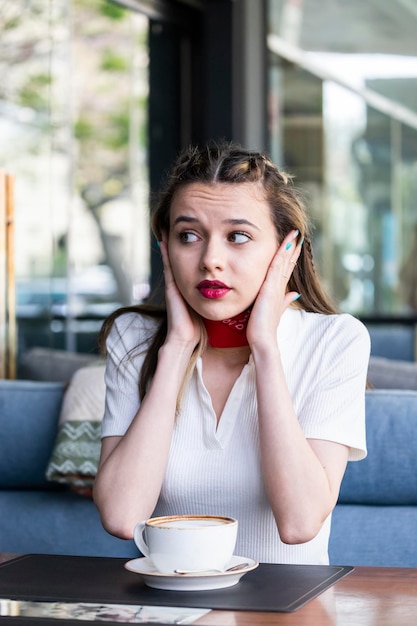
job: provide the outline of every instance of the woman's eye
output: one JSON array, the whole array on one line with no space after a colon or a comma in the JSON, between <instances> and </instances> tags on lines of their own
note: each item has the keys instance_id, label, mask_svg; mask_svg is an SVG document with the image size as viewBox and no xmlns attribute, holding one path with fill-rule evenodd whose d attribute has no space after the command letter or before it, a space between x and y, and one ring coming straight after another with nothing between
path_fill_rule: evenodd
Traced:
<instances>
[{"instance_id":1,"label":"woman's eye","mask_svg":"<svg viewBox=\"0 0 417 626\"><path fill-rule=\"evenodd\" d=\"M229 235L229 240L237 244L241 244L245 243L251 239L249 235L247 233L241 232L234 232Z\"/></svg>"},{"instance_id":2,"label":"woman's eye","mask_svg":"<svg viewBox=\"0 0 417 626\"><path fill-rule=\"evenodd\" d=\"M194 233L188 231L184 231L179 234L179 239L181 243L192 243L198 240L198 236Z\"/></svg>"}]
</instances>

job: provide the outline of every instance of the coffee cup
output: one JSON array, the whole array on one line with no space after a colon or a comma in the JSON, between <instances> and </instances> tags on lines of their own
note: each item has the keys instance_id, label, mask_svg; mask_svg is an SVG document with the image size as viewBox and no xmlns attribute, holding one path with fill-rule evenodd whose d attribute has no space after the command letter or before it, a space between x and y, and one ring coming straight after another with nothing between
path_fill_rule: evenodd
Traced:
<instances>
[{"instance_id":1,"label":"coffee cup","mask_svg":"<svg viewBox=\"0 0 417 626\"><path fill-rule=\"evenodd\" d=\"M236 519L230 517L206 515L178 515L151 518L137 523L134 529L134 541L143 555L151 560L158 571L162 573L193 572L212 570L223 571L232 557L236 543L238 523Z\"/></svg>"}]
</instances>

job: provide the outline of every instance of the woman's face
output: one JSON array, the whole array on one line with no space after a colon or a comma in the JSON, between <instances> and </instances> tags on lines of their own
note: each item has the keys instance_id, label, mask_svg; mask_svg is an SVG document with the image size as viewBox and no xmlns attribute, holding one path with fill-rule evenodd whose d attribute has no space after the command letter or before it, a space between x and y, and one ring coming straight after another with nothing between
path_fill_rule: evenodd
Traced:
<instances>
[{"instance_id":1,"label":"woman's face","mask_svg":"<svg viewBox=\"0 0 417 626\"><path fill-rule=\"evenodd\" d=\"M262 188L256 183L228 184L221 183L211 184L192 183L180 188L173 197L170 213L170 230L168 238L168 251L175 281L186 302L201 316L213 320L227 319L242 312L254 302L266 275L269 266L279 244L268 204L264 198Z\"/></svg>"}]
</instances>

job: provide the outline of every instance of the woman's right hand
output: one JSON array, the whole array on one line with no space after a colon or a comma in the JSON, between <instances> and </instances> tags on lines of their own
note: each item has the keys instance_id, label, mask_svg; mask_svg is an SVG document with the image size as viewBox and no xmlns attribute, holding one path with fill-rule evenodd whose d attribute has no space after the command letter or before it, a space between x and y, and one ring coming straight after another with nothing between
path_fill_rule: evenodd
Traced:
<instances>
[{"instance_id":1,"label":"woman's right hand","mask_svg":"<svg viewBox=\"0 0 417 626\"><path fill-rule=\"evenodd\" d=\"M172 341L177 343L181 346L191 346L193 350L200 340L201 336L201 323L197 315L188 306L178 288L174 278L171 266L166 242L161 240L160 247L164 270L165 292L168 326L166 343Z\"/></svg>"},{"instance_id":2,"label":"woman's right hand","mask_svg":"<svg viewBox=\"0 0 417 626\"><path fill-rule=\"evenodd\" d=\"M128 367L119 367L125 357L120 361L114 352L107 353L113 373L108 397L112 397L113 411L123 406L128 411L131 419L130 425L123 436L103 437L102 451L94 488L94 498L104 526L110 533L125 539L131 539L137 520L146 519L152 515L159 497L166 470L177 409L178 398L193 351L201 336L200 318L188 307L176 284L169 259L166 241L160 243L164 269L168 326L166 340L159 350L156 371L135 415L134 411L138 403L138 386L134 361L127 358ZM117 399L120 393L132 398L131 402ZM136 345L137 336L133 334L128 337ZM120 386L119 375L123 383L123 392ZM125 348L129 354L128 343ZM117 337L117 346L121 343Z\"/></svg>"}]
</instances>

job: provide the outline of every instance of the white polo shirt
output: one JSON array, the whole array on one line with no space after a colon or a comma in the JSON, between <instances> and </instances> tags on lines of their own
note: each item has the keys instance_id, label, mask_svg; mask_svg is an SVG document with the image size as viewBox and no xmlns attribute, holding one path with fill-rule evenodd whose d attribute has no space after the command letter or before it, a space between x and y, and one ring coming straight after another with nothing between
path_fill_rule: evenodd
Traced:
<instances>
[{"instance_id":1,"label":"white polo shirt","mask_svg":"<svg viewBox=\"0 0 417 626\"><path fill-rule=\"evenodd\" d=\"M231 391L218 425L209 394L204 386L201 358L184 394L180 415L175 425L166 474L154 515L189 514L210 514L231 516L240 520L235 554L252 558L261 562L327 564L331 517L327 519L318 535L310 542L297 545L287 545L281 542L273 514L265 493L260 467L257 408L254 364L251 356ZM369 334L363 324L348 314L326 315L305 312L297 309L288 309L282 317L277 335L285 375L296 413L306 438L335 441L349 447L349 460L358 460L366 456L365 425L365 386L370 350ZM155 327L155 321L133 313L124 315L117 319L107 340L108 355L106 371L106 403L102 436L124 435L139 407L138 379L144 356L136 348L139 343L149 337Z\"/></svg>"}]
</instances>

